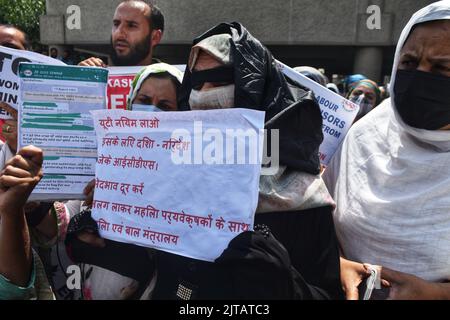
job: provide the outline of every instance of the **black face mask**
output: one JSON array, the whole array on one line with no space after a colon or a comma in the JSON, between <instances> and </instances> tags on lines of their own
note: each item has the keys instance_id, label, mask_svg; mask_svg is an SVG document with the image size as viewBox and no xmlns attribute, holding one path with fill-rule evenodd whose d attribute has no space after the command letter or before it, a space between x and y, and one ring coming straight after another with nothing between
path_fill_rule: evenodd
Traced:
<instances>
[{"instance_id":1,"label":"black face mask","mask_svg":"<svg viewBox=\"0 0 450 320\"><path fill-rule=\"evenodd\" d=\"M450 77L432 74L427 72L398 70L395 83L394 92L394 99L397 110L405 123L414 128L430 130L437 130L450 124Z\"/></svg>"},{"instance_id":2,"label":"black face mask","mask_svg":"<svg viewBox=\"0 0 450 320\"><path fill-rule=\"evenodd\" d=\"M200 71L196 71L192 72L191 79L193 89L197 90L201 90L201 89L206 82L216 83L224 85L230 84L234 84L234 71L233 67L229 66L222 66L217 68Z\"/></svg>"}]
</instances>

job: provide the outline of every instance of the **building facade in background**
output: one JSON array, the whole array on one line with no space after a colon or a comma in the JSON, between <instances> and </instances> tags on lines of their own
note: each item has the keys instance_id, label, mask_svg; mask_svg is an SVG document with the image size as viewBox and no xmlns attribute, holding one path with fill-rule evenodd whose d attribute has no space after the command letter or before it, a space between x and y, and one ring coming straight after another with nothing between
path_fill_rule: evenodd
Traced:
<instances>
[{"instance_id":1,"label":"building facade in background","mask_svg":"<svg viewBox=\"0 0 450 320\"><path fill-rule=\"evenodd\" d=\"M188 57L190 44L194 38L220 22L239 21L271 50L276 58L291 66L307 65L325 69L326 75L361 73L380 82L391 73L395 45L402 29L414 12L435 1L430 0L259 0L156 0L155 2L162 10L166 19L166 29L162 43L156 51L156 57L168 63L177 64L185 64ZM46 15L41 17L41 43L53 46L68 46L87 55L95 55L107 57L114 11L120 0L46 0Z\"/></svg>"}]
</instances>

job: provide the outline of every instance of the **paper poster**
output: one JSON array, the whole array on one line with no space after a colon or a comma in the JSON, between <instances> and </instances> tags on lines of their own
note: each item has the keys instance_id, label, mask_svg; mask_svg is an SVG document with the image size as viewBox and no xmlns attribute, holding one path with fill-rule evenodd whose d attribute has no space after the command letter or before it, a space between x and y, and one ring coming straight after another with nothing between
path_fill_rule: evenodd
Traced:
<instances>
[{"instance_id":1,"label":"paper poster","mask_svg":"<svg viewBox=\"0 0 450 320\"><path fill-rule=\"evenodd\" d=\"M109 75L107 91L108 103L108 109L126 109L128 96L129 96L131 85L137 73L138 73L145 67L108 67Z\"/></svg>"},{"instance_id":2,"label":"paper poster","mask_svg":"<svg viewBox=\"0 0 450 320\"><path fill-rule=\"evenodd\" d=\"M278 62L283 74L314 92L316 100L320 107L323 120L323 128L324 140L320 148L320 160L323 165L327 166L347 134L355 119L359 110L359 106L352 102L324 87L280 62Z\"/></svg>"},{"instance_id":3,"label":"paper poster","mask_svg":"<svg viewBox=\"0 0 450 320\"><path fill-rule=\"evenodd\" d=\"M108 70L100 68L68 66L56 66L22 63L19 69L21 91L19 109L18 142L19 148L32 144L44 150L44 177L31 196L31 200L51 200L82 199L84 189L89 182L94 179L97 153L97 141L92 117L90 111L106 108L106 90L108 75Z\"/></svg>"},{"instance_id":4,"label":"paper poster","mask_svg":"<svg viewBox=\"0 0 450 320\"><path fill-rule=\"evenodd\" d=\"M93 218L97 221L102 238L154 248L184 256L207 261L213 261L220 256L231 240L243 232L253 230L254 216L257 206L263 142L264 112L245 109L178 112L136 112L117 110L93 112L99 147L97 164L95 197L93 205Z\"/></svg>"},{"instance_id":5,"label":"paper poster","mask_svg":"<svg viewBox=\"0 0 450 320\"><path fill-rule=\"evenodd\" d=\"M18 72L20 63L24 62L43 63L53 65L66 65L59 60L35 53L34 52L18 50L0 46L0 102L4 102L16 109L18 109L19 93L19 77ZM0 109L0 119L10 119L11 117L7 113Z\"/></svg>"},{"instance_id":6,"label":"paper poster","mask_svg":"<svg viewBox=\"0 0 450 320\"><path fill-rule=\"evenodd\" d=\"M185 73L186 69L187 66L185 65L173 65L173 66L182 72Z\"/></svg>"}]
</instances>

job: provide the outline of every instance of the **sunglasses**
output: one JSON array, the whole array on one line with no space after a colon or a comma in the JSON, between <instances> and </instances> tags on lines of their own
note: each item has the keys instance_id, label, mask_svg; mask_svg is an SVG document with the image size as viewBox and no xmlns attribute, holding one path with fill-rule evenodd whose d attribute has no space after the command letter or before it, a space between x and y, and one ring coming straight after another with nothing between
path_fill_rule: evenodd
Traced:
<instances>
[{"instance_id":1,"label":"sunglasses","mask_svg":"<svg viewBox=\"0 0 450 320\"><path fill-rule=\"evenodd\" d=\"M193 71L191 77L191 82L193 90L199 90L203 87L205 83L212 83L215 87L227 85L234 83L234 69L230 66L224 66L216 68L207 70L199 71Z\"/></svg>"}]
</instances>

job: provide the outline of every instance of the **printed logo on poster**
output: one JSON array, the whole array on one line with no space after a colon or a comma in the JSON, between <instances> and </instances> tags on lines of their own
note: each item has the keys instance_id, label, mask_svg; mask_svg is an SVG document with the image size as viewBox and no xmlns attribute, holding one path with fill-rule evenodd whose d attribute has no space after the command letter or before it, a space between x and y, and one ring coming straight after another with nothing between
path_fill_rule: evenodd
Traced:
<instances>
[{"instance_id":1,"label":"printed logo on poster","mask_svg":"<svg viewBox=\"0 0 450 320\"><path fill-rule=\"evenodd\" d=\"M352 102L348 100L344 99L343 102L343 106L344 110L348 111L349 112L354 112L358 110L359 108L359 106Z\"/></svg>"},{"instance_id":2,"label":"printed logo on poster","mask_svg":"<svg viewBox=\"0 0 450 320\"><path fill-rule=\"evenodd\" d=\"M30 77L34 74L33 73L31 70L25 70L24 73L25 76Z\"/></svg>"},{"instance_id":3,"label":"printed logo on poster","mask_svg":"<svg viewBox=\"0 0 450 320\"><path fill-rule=\"evenodd\" d=\"M323 165L327 166L336 151L342 142L355 119L359 110L359 106L308 78L282 63L278 61L280 68L285 75L314 92L316 100L319 105L323 121L322 129L324 136L324 140L320 147L319 154L320 160Z\"/></svg>"}]
</instances>

